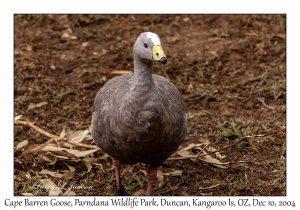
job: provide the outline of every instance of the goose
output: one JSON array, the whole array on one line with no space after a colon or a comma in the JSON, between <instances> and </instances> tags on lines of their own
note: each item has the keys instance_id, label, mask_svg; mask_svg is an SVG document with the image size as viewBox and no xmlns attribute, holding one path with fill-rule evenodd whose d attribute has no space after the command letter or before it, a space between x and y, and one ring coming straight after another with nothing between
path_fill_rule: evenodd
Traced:
<instances>
[{"instance_id":1,"label":"goose","mask_svg":"<svg viewBox=\"0 0 300 210\"><path fill-rule=\"evenodd\" d=\"M130 164L143 163L149 166L147 174L147 184L146 195L151 195L154 182L157 175L157 169L171 154L175 152L185 139L187 131L186 107L183 99L179 91L174 84L164 77L152 73L155 60L166 65L167 59L161 44L161 40L157 34L150 32L144 32L139 35L133 47L134 70L134 74L125 74L113 78L106 82L104 86L98 91L94 101L94 108L92 118L92 136L95 143L106 153L112 157L112 163L115 169L116 183L116 190L114 195L125 196L126 192L122 183L120 175L121 164Z\"/></svg>"}]
</instances>

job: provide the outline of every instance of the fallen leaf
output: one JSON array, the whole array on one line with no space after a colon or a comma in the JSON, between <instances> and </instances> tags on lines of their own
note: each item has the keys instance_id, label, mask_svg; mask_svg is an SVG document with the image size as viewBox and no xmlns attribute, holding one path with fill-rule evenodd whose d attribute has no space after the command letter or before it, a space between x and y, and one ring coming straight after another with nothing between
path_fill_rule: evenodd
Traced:
<instances>
[{"instance_id":1,"label":"fallen leaf","mask_svg":"<svg viewBox=\"0 0 300 210\"><path fill-rule=\"evenodd\" d=\"M225 155L221 155L219 152L215 152L215 155L220 158L222 159L226 157ZM213 147L209 147L208 146L207 151L212 152L216 151L218 150Z\"/></svg>"},{"instance_id":2,"label":"fallen leaf","mask_svg":"<svg viewBox=\"0 0 300 210\"><path fill-rule=\"evenodd\" d=\"M35 103L30 102L28 106L27 111L35 108L36 107Z\"/></svg>"},{"instance_id":3,"label":"fallen leaf","mask_svg":"<svg viewBox=\"0 0 300 210\"><path fill-rule=\"evenodd\" d=\"M81 130L79 131L70 131L66 133L68 134L66 134L68 138L69 139L74 142L80 143L89 133L89 130Z\"/></svg>"},{"instance_id":4,"label":"fallen leaf","mask_svg":"<svg viewBox=\"0 0 300 210\"><path fill-rule=\"evenodd\" d=\"M90 163L83 161L81 162L86 166L88 170L87 169L87 173L91 171L92 167L92 165Z\"/></svg>"},{"instance_id":5,"label":"fallen leaf","mask_svg":"<svg viewBox=\"0 0 300 210\"><path fill-rule=\"evenodd\" d=\"M49 103L47 102L41 102L37 104L30 102L28 106L27 111L32 109L47 105Z\"/></svg>"},{"instance_id":6,"label":"fallen leaf","mask_svg":"<svg viewBox=\"0 0 300 210\"><path fill-rule=\"evenodd\" d=\"M200 187L197 189L211 189L215 187L219 186L219 184L215 184L217 185L213 185L208 187Z\"/></svg>"},{"instance_id":7,"label":"fallen leaf","mask_svg":"<svg viewBox=\"0 0 300 210\"><path fill-rule=\"evenodd\" d=\"M164 182L164 178L163 174L161 170L157 170L157 179L159 182L158 187L161 188L163 186Z\"/></svg>"},{"instance_id":8,"label":"fallen leaf","mask_svg":"<svg viewBox=\"0 0 300 210\"><path fill-rule=\"evenodd\" d=\"M209 155L204 155L206 156L203 156L202 160L203 158L203 160L208 162L211 163L215 166L219 168L227 168L226 166L218 164L214 164L215 163L223 163L221 162L217 159L216 159ZM204 151L203 152L204 154L208 154Z\"/></svg>"},{"instance_id":9,"label":"fallen leaf","mask_svg":"<svg viewBox=\"0 0 300 210\"><path fill-rule=\"evenodd\" d=\"M68 179L74 177L75 173L75 168L71 166L67 165L69 167L70 171L69 170L65 170L62 172L66 172L64 174L56 172L51 171L46 169L44 169L38 173L41 174L47 174L53 177L57 178L61 178Z\"/></svg>"},{"instance_id":10,"label":"fallen leaf","mask_svg":"<svg viewBox=\"0 0 300 210\"><path fill-rule=\"evenodd\" d=\"M70 171L64 170L65 171L65 175L64 173L62 178L68 179L74 177L75 173L75 168L66 164L68 167Z\"/></svg>"},{"instance_id":11,"label":"fallen leaf","mask_svg":"<svg viewBox=\"0 0 300 210\"><path fill-rule=\"evenodd\" d=\"M80 151L79 150L63 148L59 148L54 146L48 146L44 148L43 147L43 151L50 151L54 152L59 151L65 151L77 157L83 157L91 154L99 150L100 150L100 148Z\"/></svg>"},{"instance_id":12,"label":"fallen leaf","mask_svg":"<svg viewBox=\"0 0 300 210\"><path fill-rule=\"evenodd\" d=\"M71 153L78 157L84 157L94 153L99 150L100 150L100 148L98 149L93 149L81 151L78 151L78 150L73 153Z\"/></svg>"},{"instance_id":13,"label":"fallen leaf","mask_svg":"<svg viewBox=\"0 0 300 210\"><path fill-rule=\"evenodd\" d=\"M37 104L36 103L35 107L40 107L44 106L48 104L48 102L41 102Z\"/></svg>"},{"instance_id":14,"label":"fallen leaf","mask_svg":"<svg viewBox=\"0 0 300 210\"><path fill-rule=\"evenodd\" d=\"M182 170L176 170L172 172L168 172L162 174L164 175L169 176L182 176L183 172Z\"/></svg>"},{"instance_id":15,"label":"fallen leaf","mask_svg":"<svg viewBox=\"0 0 300 210\"><path fill-rule=\"evenodd\" d=\"M33 49L31 45L27 45L26 48L27 51L32 51Z\"/></svg>"},{"instance_id":16,"label":"fallen leaf","mask_svg":"<svg viewBox=\"0 0 300 210\"><path fill-rule=\"evenodd\" d=\"M82 161L82 162L88 169L87 173L88 171L89 173L92 168L92 165L90 164L95 163L99 163L100 161L100 159L98 158L84 158Z\"/></svg>"},{"instance_id":17,"label":"fallen leaf","mask_svg":"<svg viewBox=\"0 0 300 210\"><path fill-rule=\"evenodd\" d=\"M60 132L60 137L63 138L66 136L65 128L64 127L61 133Z\"/></svg>"},{"instance_id":18,"label":"fallen leaf","mask_svg":"<svg viewBox=\"0 0 300 210\"><path fill-rule=\"evenodd\" d=\"M124 70L113 70L115 71L111 71L110 74L117 75L128 74L132 74L133 72L132 71Z\"/></svg>"},{"instance_id":19,"label":"fallen leaf","mask_svg":"<svg viewBox=\"0 0 300 210\"><path fill-rule=\"evenodd\" d=\"M27 196L35 196L31 193L21 193L22 195Z\"/></svg>"},{"instance_id":20,"label":"fallen leaf","mask_svg":"<svg viewBox=\"0 0 300 210\"><path fill-rule=\"evenodd\" d=\"M139 189L139 190L132 194L132 196L138 196L145 195L145 190L143 189Z\"/></svg>"},{"instance_id":21,"label":"fallen leaf","mask_svg":"<svg viewBox=\"0 0 300 210\"><path fill-rule=\"evenodd\" d=\"M186 150L181 150L177 152L177 154L183 157L187 157L191 155L191 152Z\"/></svg>"},{"instance_id":22,"label":"fallen leaf","mask_svg":"<svg viewBox=\"0 0 300 210\"><path fill-rule=\"evenodd\" d=\"M66 160L71 158L65 156L59 155L54 154L50 153L51 155L57 158L61 159L65 159Z\"/></svg>"},{"instance_id":23,"label":"fallen leaf","mask_svg":"<svg viewBox=\"0 0 300 210\"><path fill-rule=\"evenodd\" d=\"M82 47L86 47L89 43L90 42L83 42L82 45Z\"/></svg>"},{"instance_id":24,"label":"fallen leaf","mask_svg":"<svg viewBox=\"0 0 300 210\"><path fill-rule=\"evenodd\" d=\"M38 156L43 160L46 162L47 162L48 165L54 165L57 161L57 157L54 156L50 154L39 154Z\"/></svg>"},{"instance_id":25,"label":"fallen leaf","mask_svg":"<svg viewBox=\"0 0 300 210\"><path fill-rule=\"evenodd\" d=\"M25 140L21 142L16 146L15 150L18 150L28 145L28 140Z\"/></svg>"},{"instance_id":26,"label":"fallen leaf","mask_svg":"<svg viewBox=\"0 0 300 210\"><path fill-rule=\"evenodd\" d=\"M63 174L56 172L50 171L46 169L44 169L38 173L41 174L47 174L53 177L58 178L62 178L63 176Z\"/></svg>"},{"instance_id":27,"label":"fallen leaf","mask_svg":"<svg viewBox=\"0 0 300 210\"><path fill-rule=\"evenodd\" d=\"M16 116L14 119L15 121L20 119L22 116L23 115L19 115L20 116Z\"/></svg>"},{"instance_id":28,"label":"fallen leaf","mask_svg":"<svg viewBox=\"0 0 300 210\"><path fill-rule=\"evenodd\" d=\"M202 136L201 135L198 139L199 142L207 145L207 144L211 143L210 142L207 137Z\"/></svg>"},{"instance_id":29,"label":"fallen leaf","mask_svg":"<svg viewBox=\"0 0 300 210\"><path fill-rule=\"evenodd\" d=\"M147 174L146 170L139 170L145 175L143 176L147 176Z\"/></svg>"},{"instance_id":30,"label":"fallen leaf","mask_svg":"<svg viewBox=\"0 0 300 210\"><path fill-rule=\"evenodd\" d=\"M55 138L52 138L46 142L45 143L38 146L32 149L29 149L22 152L23 155L34 153L36 153L41 150L48 146L54 139Z\"/></svg>"},{"instance_id":31,"label":"fallen leaf","mask_svg":"<svg viewBox=\"0 0 300 210\"><path fill-rule=\"evenodd\" d=\"M64 34L63 32L62 38L69 38L71 36L69 34L65 32Z\"/></svg>"},{"instance_id":32,"label":"fallen leaf","mask_svg":"<svg viewBox=\"0 0 300 210\"><path fill-rule=\"evenodd\" d=\"M195 147L203 146L203 144L202 143L198 144L195 144L191 143L190 145L182 149L185 150L189 150L194 148Z\"/></svg>"},{"instance_id":33,"label":"fallen leaf","mask_svg":"<svg viewBox=\"0 0 300 210\"><path fill-rule=\"evenodd\" d=\"M94 140L93 139L91 135L87 135L83 140L84 141Z\"/></svg>"},{"instance_id":34,"label":"fallen leaf","mask_svg":"<svg viewBox=\"0 0 300 210\"><path fill-rule=\"evenodd\" d=\"M59 195L63 193L61 189L56 186L50 179L40 179L40 181L44 188L48 191L49 191L49 196L55 196Z\"/></svg>"}]
</instances>

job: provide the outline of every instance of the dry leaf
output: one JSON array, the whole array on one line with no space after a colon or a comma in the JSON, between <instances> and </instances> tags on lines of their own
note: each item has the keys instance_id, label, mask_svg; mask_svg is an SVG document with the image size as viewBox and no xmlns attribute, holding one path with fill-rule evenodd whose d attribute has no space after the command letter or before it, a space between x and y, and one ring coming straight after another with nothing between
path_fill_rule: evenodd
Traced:
<instances>
[{"instance_id":1,"label":"dry leaf","mask_svg":"<svg viewBox=\"0 0 300 210\"><path fill-rule=\"evenodd\" d=\"M63 138L66 136L65 127L60 134L60 137Z\"/></svg>"},{"instance_id":2,"label":"dry leaf","mask_svg":"<svg viewBox=\"0 0 300 210\"><path fill-rule=\"evenodd\" d=\"M192 148L201 146L204 144L199 143L201 144L195 144L191 143L191 144L181 150L185 150L186 151L192 149Z\"/></svg>"},{"instance_id":3,"label":"dry leaf","mask_svg":"<svg viewBox=\"0 0 300 210\"><path fill-rule=\"evenodd\" d=\"M30 102L28 106L27 111L35 108L43 106L48 104L48 102L41 102L37 104Z\"/></svg>"},{"instance_id":4,"label":"dry leaf","mask_svg":"<svg viewBox=\"0 0 300 210\"><path fill-rule=\"evenodd\" d=\"M64 34L63 32L62 38L69 38L71 36L69 34L65 32Z\"/></svg>"},{"instance_id":5,"label":"dry leaf","mask_svg":"<svg viewBox=\"0 0 300 210\"><path fill-rule=\"evenodd\" d=\"M74 177L75 173L75 168L71 166L67 165L69 167L70 171L64 170L65 174L63 174L62 178L67 179Z\"/></svg>"},{"instance_id":6,"label":"dry leaf","mask_svg":"<svg viewBox=\"0 0 300 210\"><path fill-rule=\"evenodd\" d=\"M117 75L128 74L132 74L133 72L132 71L124 70L113 70L115 71L111 71L110 74Z\"/></svg>"},{"instance_id":7,"label":"dry leaf","mask_svg":"<svg viewBox=\"0 0 300 210\"><path fill-rule=\"evenodd\" d=\"M200 136L198 139L199 142L207 145L208 144L210 144L210 142L207 137L203 136Z\"/></svg>"},{"instance_id":8,"label":"dry leaf","mask_svg":"<svg viewBox=\"0 0 300 210\"><path fill-rule=\"evenodd\" d=\"M16 116L14 119L15 121L20 119L22 116L23 115L19 115L20 116Z\"/></svg>"},{"instance_id":9,"label":"dry leaf","mask_svg":"<svg viewBox=\"0 0 300 210\"><path fill-rule=\"evenodd\" d=\"M84 157L94 153L95 152L99 150L100 150L100 148L98 149L93 149L81 151L75 151L73 154L78 157Z\"/></svg>"},{"instance_id":10,"label":"dry leaf","mask_svg":"<svg viewBox=\"0 0 300 210\"><path fill-rule=\"evenodd\" d=\"M79 131L71 131L67 132L67 135L68 139L69 139L74 142L80 143L88 134L89 132L89 130L81 130Z\"/></svg>"},{"instance_id":11,"label":"dry leaf","mask_svg":"<svg viewBox=\"0 0 300 210\"><path fill-rule=\"evenodd\" d=\"M88 170L87 169L87 173L91 171L92 167L93 166L89 163L84 161L82 163L86 166Z\"/></svg>"},{"instance_id":12,"label":"dry leaf","mask_svg":"<svg viewBox=\"0 0 300 210\"><path fill-rule=\"evenodd\" d=\"M48 102L41 102L37 104L36 103L35 107L39 107L44 106L48 104Z\"/></svg>"},{"instance_id":13,"label":"dry leaf","mask_svg":"<svg viewBox=\"0 0 300 210\"><path fill-rule=\"evenodd\" d=\"M40 179L40 181L46 190L49 191L49 196L55 196L59 195L63 193L61 189L56 186L50 179Z\"/></svg>"},{"instance_id":14,"label":"dry leaf","mask_svg":"<svg viewBox=\"0 0 300 210\"><path fill-rule=\"evenodd\" d=\"M147 174L146 170L140 170L146 177L147 175Z\"/></svg>"},{"instance_id":15,"label":"dry leaf","mask_svg":"<svg viewBox=\"0 0 300 210\"><path fill-rule=\"evenodd\" d=\"M64 151L69 153L77 157L82 157L92 154L97 151L101 149L100 148L80 151L78 150L72 149L60 148L53 146L50 145L48 146L44 148L43 147L43 151L52 151L50 152Z\"/></svg>"},{"instance_id":16,"label":"dry leaf","mask_svg":"<svg viewBox=\"0 0 300 210\"><path fill-rule=\"evenodd\" d=\"M143 189L141 189L137 191L133 194L131 195L134 196L138 196L145 195L145 190Z\"/></svg>"},{"instance_id":17,"label":"dry leaf","mask_svg":"<svg viewBox=\"0 0 300 210\"><path fill-rule=\"evenodd\" d=\"M34 48L30 45L27 45L26 48L27 51L32 51L33 49Z\"/></svg>"},{"instance_id":18,"label":"dry leaf","mask_svg":"<svg viewBox=\"0 0 300 210\"><path fill-rule=\"evenodd\" d=\"M88 135L89 131L90 130L85 130L80 133L74 132L78 134L77 135L72 137L73 138L69 138L74 142L80 143L78 142L80 142Z\"/></svg>"},{"instance_id":19,"label":"dry leaf","mask_svg":"<svg viewBox=\"0 0 300 210\"><path fill-rule=\"evenodd\" d=\"M78 38L75 36L69 36L71 37L69 38L74 40Z\"/></svg>"},{"instance_id":20,"label":"dry leaf","mask_svg":"<svg viewBox=\"0 0 300 210\"><path fill-rule=\"evenodd\" d=\"M57 157L54 156L50 154L39 154L38 156L43 160L46 162L47 162L48 165L54 165L57 161Z\"/></svg>"},{"instance_id":21,"label":"dry leaf","mask_svg":"<svg viewBox=\"0 0 300 210\"><path fill-rule=\"evenodd\" d=\"M63 148L59 148L51 145L48 146L43 149L46 151L52 151L50 152L58 154L57 156L64 156L68 159L72 157L74 157L76 156L72 154L65 151L61 151L63 150ZM57 155L53 154L54 155L56 156Z\"/></svg>"},{"instance_id":22,"label":"dry leaf","mask_svg":"<svg viewBox=\"0 0 300 210\"><path fill-rule=\"evenodd\" d=\"M183 172L182 170L176 170L172 172L168 172L162 174L164 175L169 176L182 176Z\"/></svg>"},{"instance_id":23,"label":"dry leaf","mask_svg":"<svg viewBox=\"0 0 300 210\"><path fill-rule=\"evenodd\" d=\"M221 162L217 159L216 159L209 155L204 155L202 159L210 163L211 163L215 166L221 168L227 168L226 166L218 164L213 164L214 163L223 163ZM204 151L203 152L204 154L208 154Z\"/></svg>"},{"instance_id":24,"label":"dry leaf","mask_svg":"<svg viewBox=\"0 0 300 210\"><path fill-rule=\"evenodd\" d=\"M35 103L30 102L28 106L27 111L35 108L36 107Z\"/></svg>"},{"instance_id":25,"label":"dry leaf","mask_svg":"<svg viewBox=\"0 0 300 210\"><path fill-rule=\"evenodd\" d=\"M35 196L31 193L21 193L22 195L27 196Z\"/></svg>"},{"instance_id":26,"label":"dry leaf","mask_svg":"<svg viewBox=\"0 0 300 210\"><path fill-rule=\"evenodd\" d=\"M69 157L58 155L54 155L56 154L48 153L55 157L61 159L65 159L65 160L69 159Z\"/></svg>"},{"instance_id":27,"label":"dry leaf","mask_svg":"<svg viewBox=\"0 0 300 210\"><path fill-rule=\"evenodd\" d=\"M164 182L164 178L163 174L161 170L157 170L157 179L159 182L158 187L161 188L163 186Z\"/></svg>"},{"instance_id":28,"label":"dry leaf","mask_svg":"<svg viewBox=\"0 0 300 210\"><path fill-rule=\"evenodd\" d=\"M220 158L222 159L226 157L225 155L221 155L219 152L215 152L215 155ZM214 147L208 147L207 150L208 151L210 152L217 151Z\"/></svg>"},{"instance_id":29,"label":"dry leaf","mask_svg":"<svg viewBox=\"0 0 300 210\"><path fill-rule=\"evenodd\" d=\"M86 172L90 172L91 168L92 170L92 165L90 164L95 163L101 162L100 161L100 159L98 158L84 158L82 161L83 164L87 167L88 171Z\"/></svg>"},{"instance_id":30,"label":"dry leaf","mask_svg":"<svg viewBox=\"0 0 300 210\"><path fill-rule=\"evenodd\" d=\"M82 45L82 47L86 47L89 43L90 42L83 42Z\"/></svg>"},{"instance_id":31,"label":"dry leaf","mask_svg":"<svg viewBox=\"0 0 300 210\"><path fill-rule=\"evenodd\" d=\"M43 170L38 173L41 174L47 174L53 177L60 178L64 177L62 176L64 175L57 172L54 172L44 169Z\"/></svg>"},{"instance_id":32,"label":"dry leaf","mask_svg":"<svg viewBox=\"0 0 300 210\"><path fill-rule=\"evenodd\" d=\"M181 150L177 152L177 154L183 157L187 157L191 155L191 152L186 150Z\"/></svg>"},{"instance_id":33,"label":"dry leaf","mask_svg":"<svg viewBox=\"0 0 300 210\"><path fill-rule=\"evenodd\" d=\"M15 150L18 150L28 145L28 140L25 140L21 142L16 146Z\"/></svg>"},{"instance_id":34,"label":"dry leaf","mask_svg":"<svg viewBox=\"0 0 300 210\"><path fill-rule=\"evenodd\" d=\"M93 139L91 135L87 135L83 140L84 141L94 140Z\"/></svg>"},{"instance_id":35,"label":"dry leaf","mask_svg":"<svg viewBox=\"0 0 300 210\"><path fill-rule=\"evenodd\" d=\"M22 155L23 154L24 155L34 153L36 153L41 150L48 146L54 139L55 138L52 138L46 142L45 143L38 146L32 149L30 149L23 151Z\"/></svg>"},{"instance_id":36,"label":"dry leaf","mask_svg":"<svg viewBox=\"0 0 300 210\"><path fill-rule=\"evenodd\" d=\"M65 173L63 174L56 172L51 171L44 169L43 170L38 173L40 174L47 174L53 177L58 178L62 178L67 179L72 178L75 174L75 168L71 166L66 165L69 167L70 171L66 170L64 170Z\"/></svg>"},{"instance_id":37,"label":"dry leaf","mask_svg":"<svg viewBox=\"0 0 300 210\"><path fill-rule=\"evenodd\" d=\"M215 184L217 185L213 185L208 187L200 187L197 189L211 189L215 187L219 186L219 184Z\"/></svg>"}]
</instances>

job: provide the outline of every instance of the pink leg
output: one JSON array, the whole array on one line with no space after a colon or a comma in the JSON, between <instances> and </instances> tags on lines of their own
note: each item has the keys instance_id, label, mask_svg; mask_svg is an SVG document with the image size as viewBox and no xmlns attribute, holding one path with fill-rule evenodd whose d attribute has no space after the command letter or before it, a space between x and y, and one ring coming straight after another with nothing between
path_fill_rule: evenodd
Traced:
<instances>
[{"instance_id":1,"label":"pink leg","mask_svg":"<svg viewBox=\"0 0 300 210\"><path fill-rule=\"evenodd\" d=\"M148 169L147 178L148 180L147 185L146 196L150 196L152 192L152 188L156 178L157 172L157 167L152 166L150 165Z\"/></svg>"},{"instance_id":2,"label":"pink leg","mask_svg":"<svg viewBox=\"0 0 300 210\"><path fill-rule=\"evenodd\" d=\"M126 195L126 193L123 186L122 185L120 175L120 170L121 166L120 162L114 159L112 159L113 165L114 165L116 180L116 187L117 187L116 191L114 195Z\"/></svg>"}]
</instances>

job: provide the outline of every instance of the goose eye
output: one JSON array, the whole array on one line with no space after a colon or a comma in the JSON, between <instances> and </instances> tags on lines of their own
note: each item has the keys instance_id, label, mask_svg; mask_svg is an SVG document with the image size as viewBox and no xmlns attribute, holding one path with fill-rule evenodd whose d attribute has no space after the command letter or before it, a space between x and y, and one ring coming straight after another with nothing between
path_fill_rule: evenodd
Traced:
<instances>
[{"instance_id":1,"label":"goose eye","mask_svg":"<svg viewBox=\"0 0 300 210\"><path fill-rule=\"evenodd\" d=\"M144 44L144 47L147 48L148 48L148 46L145 42Z\"/></svg>"}]
</instances>

